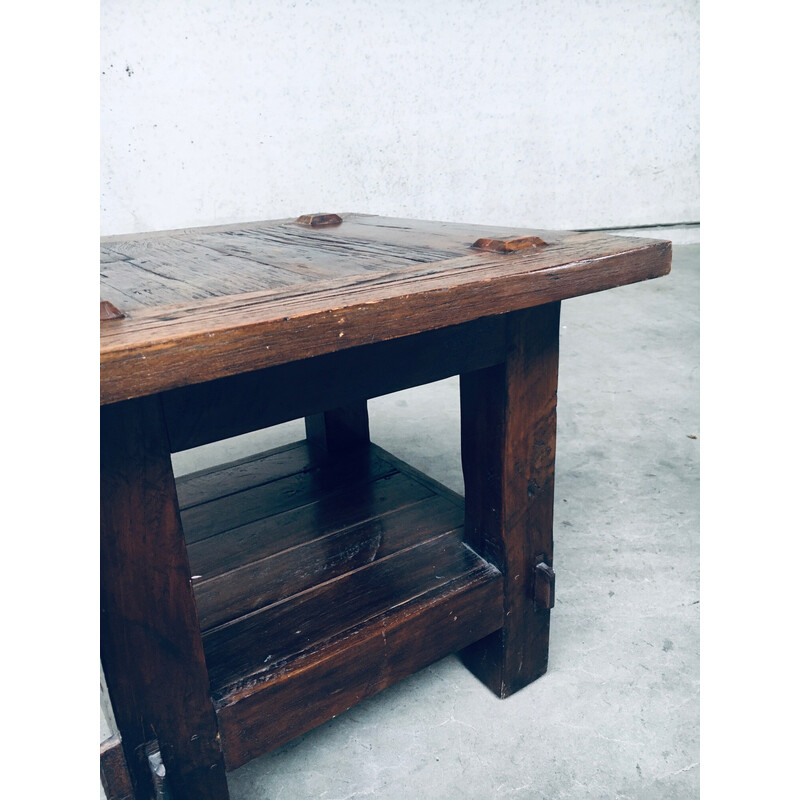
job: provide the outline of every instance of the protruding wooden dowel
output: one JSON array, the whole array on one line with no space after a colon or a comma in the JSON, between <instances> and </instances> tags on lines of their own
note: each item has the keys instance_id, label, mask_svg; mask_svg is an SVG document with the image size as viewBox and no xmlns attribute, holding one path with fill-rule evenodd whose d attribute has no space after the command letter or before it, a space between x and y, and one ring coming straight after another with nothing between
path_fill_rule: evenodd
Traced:
<instances>
[{"instance_id":1,"label":"protruding wooden dowel","mask_svg":"<svg viewBox=\"0 0 800 800\"><path fill-rule=\"evenodd\" d=\"M296 223L313 227L325 227L338 225L342 223L342 219L338 214L324 213L315 213L317 214L302 215L295 220Z\"/></svg>"},{"instance_id":2,"label":"protruding wooden dowel","mask_svg":"<svg viewBox=\"0 0 800 800\"><path fill-rule=\"evenodd\" d=\"M544 246L547 244L539 237L532 235L506 239L479 238L470 246L474 249L502 253L512 253Z\"/></svg>"},{"instance_id":3,"label":"protruding wooden dowel","mask_svg":"<svg viewBox=\"0 0 800 800\"><path fill-rule=\"evenodd\" d=\"M125 315L110 302L108 301L100 301L100 322L115 319L124 318Z\"/></svg>"}]
</instances>

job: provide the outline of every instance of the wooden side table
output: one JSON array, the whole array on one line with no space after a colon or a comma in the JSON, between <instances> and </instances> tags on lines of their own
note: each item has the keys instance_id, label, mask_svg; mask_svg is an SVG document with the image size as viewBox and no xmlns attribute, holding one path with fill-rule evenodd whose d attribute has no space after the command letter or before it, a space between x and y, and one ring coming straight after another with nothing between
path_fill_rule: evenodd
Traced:
<instances>
[{"instance_id":1,"label":"wooden side table","mask_svg":"<svg viewBox=\"0 0 800 800\"><path fill-rule=\"evenodd\" d=\"M465 664L500 697L506 697L545 673L554 585L552 529L560 300L666 274L671 262L671 243L590 233L526 231L358 215L317 214L290 220L106 238L101 247L101 653L121 742L115 775L124 756L134 798L141 800L153 792L145 751L159 747L174 800L219 800L228 796L225 774L449 653L460 651ZM457 374L461 376L463 499L370 442L366 399ZM307 440L175 480L170 453L305 416Z\"/></svg>"}]
</instances>

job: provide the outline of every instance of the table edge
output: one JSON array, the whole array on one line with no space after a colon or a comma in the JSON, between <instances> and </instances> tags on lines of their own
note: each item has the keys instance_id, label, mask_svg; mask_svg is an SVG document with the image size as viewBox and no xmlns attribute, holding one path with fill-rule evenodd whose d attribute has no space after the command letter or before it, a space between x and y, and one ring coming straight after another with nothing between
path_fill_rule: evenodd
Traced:
<instances>
[{"instance_id":1,"label":"table edge","mask_svg":"<svg viewBox=\"0 0 800 800\"><path fill-rule=\"evenodd\" d=\"M498 313L492 309L502 300L502 314L667 275L671 266L671 241L637 238L635 247L616 254L522 272L516 269L506 276L491 276L492 295L486 294L487 280L478 269L474 275L464 271L464 282L449 286L446 279L432 275L427 290L409 294L401 281L384 285L380 296L360 294L351 287L336 295L337 305L330 306L330 295L322 291L318 304L310 303L293 316L276 316L271 293L257 292L156 309L141 317L162 321L171 314L169 335L147 337L147 323L143 324L138 341L128 341L118 332L130 330L133 320L115 320L103 323L101 338L101 404L108 404L283 363L458 324ZM198 315L213 313L216 326L192 327ZM380 339L375 335L376 325L381 327Z\"/></svg>"}]
</instances>

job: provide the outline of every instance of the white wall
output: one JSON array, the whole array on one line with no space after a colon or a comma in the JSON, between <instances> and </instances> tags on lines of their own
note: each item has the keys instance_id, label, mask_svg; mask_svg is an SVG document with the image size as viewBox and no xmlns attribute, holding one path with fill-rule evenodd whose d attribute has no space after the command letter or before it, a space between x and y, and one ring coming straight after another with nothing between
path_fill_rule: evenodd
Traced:
<instances>
[{"instance_id":1,"label":"white wall","mask_svg":"<svg viewBox=\"0 0 800 800\"><path fill-rule=\"evenodd\" d=\"M699 220L698 0L556 0L549 2L422 0L363 0L180 2L176 0L101 0L102 234L291 216L314 211L355 211L413 217L558 228L618 227Z\"/></svg>"}]
</instances>

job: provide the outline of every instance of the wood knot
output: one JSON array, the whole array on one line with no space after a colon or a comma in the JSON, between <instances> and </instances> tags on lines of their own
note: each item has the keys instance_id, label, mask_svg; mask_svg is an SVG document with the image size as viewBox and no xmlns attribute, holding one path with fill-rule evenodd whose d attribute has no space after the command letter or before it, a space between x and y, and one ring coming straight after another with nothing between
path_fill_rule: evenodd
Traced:
<instances>
[{"instance_id":1,"label":"wood knot","mask_svg":"<svg viewBox=\"0 0 800 800\"><path fill-rule=\"evenodd\" d=\"M313 227L322 227L338 225L342 223L342 219L339 215L327 213L315 213L317 214L302 215L295 220L296 223Z\"/></svg>"},{"instance_id":2,"label":"wood knot","mask_svg":"<svg viewBox=\"0 0 800 800\"><path fill-rule=\"evenodd\" d=\"M491 252L508 253L518 252L547 245L542 239L533 235L529 236L517 237L500 239L482 238L475 241L470 248Z\"/></svg>"}]
</instances>

